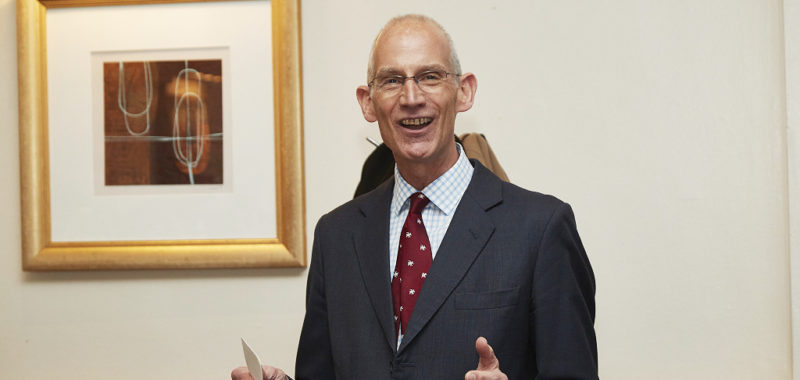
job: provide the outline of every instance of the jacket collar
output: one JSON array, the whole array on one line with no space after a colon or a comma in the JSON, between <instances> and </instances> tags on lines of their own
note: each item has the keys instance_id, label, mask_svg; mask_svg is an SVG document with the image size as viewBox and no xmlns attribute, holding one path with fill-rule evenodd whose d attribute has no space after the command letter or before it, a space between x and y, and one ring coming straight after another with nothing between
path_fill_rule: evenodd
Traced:
<instances>
[{"instance_id":1,"label":"jacket collar","mask_svg":"<svg viewBox=\"0 0 800 380\"><path fill-rule=\"evenodd\" d=\"M485 216L488 210L502 202L501 180L476 160L470 160L475 169L474 173L440 246L410 320L398 352L402 351L409 345L441 307L482 251L495 229L494 224ZM355 200L362 217L360 228L355 229L354 244L363 280L377 319L388 343L394 351L396 339L394 330L391 285L388 270L388 222L394 179L390 179L371 192Z\"/></svg>"}]
</instances>

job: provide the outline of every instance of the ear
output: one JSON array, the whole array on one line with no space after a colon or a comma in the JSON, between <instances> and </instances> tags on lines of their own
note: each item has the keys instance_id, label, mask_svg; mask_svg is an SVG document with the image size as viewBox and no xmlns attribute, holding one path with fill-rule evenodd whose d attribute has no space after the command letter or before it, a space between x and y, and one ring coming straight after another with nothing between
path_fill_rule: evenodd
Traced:
<instances>
[{"instance_id":1,"label":"ear","mask_svg":"<svg viewBox=\"0 0 800 380\"><path fill-rule=\"evenodd\" d=\"M477 79L475 75L471 73L466 73L461 76L458 89L457 100L457 112L463 112L468 110L473 106L475 95L477 88Z\"/></svg>"},{"instance_id":2,"label":"ear","mask_svg":"<svg viewBox=\"0 0 800 380\"><path fill-rule=\"evenodd\" d=\"M375 116L373 103L371 98L370 91L369 87L363 85L358 87L356 93L357 99L360 105L365 120L371 123L377 120Z\"/></svg>"}]
</instances>

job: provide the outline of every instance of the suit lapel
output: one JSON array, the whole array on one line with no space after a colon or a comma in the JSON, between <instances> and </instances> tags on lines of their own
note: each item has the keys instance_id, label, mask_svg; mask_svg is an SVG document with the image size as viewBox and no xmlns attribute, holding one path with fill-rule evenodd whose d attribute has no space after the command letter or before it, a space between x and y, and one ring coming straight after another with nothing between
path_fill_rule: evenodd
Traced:
<instances>
[{"instance_id":1,"label":"suit lapel","mask_svg":"<svg viewBox=\"0 0 800 380\"><path fill-rule=\"evenodd\" d=\"M388 221L394 180L390 180L383 184L375 191L364 197L359 205L363 218L360 225L355 231L353 239L361 274L377 319L389 345L395 350L396 346L396 338L394 330L391 285L389 277L388 248Z\"/></svg>"},{"instance_id":2,"label":"suit lapel","mask_svg":"<svg viewBox=\"0 0 800 380\"><path fill-rule=\"evenodd\" d=\"M460 202L437 253L412 314L408 327L398 351L402 351L411 342L438 310L460 282L484 247L496 228L486 216L486 210L502 201L500 181L478 162L472 161L475 168L471 182Z\"/></svg>"}]
</instances>

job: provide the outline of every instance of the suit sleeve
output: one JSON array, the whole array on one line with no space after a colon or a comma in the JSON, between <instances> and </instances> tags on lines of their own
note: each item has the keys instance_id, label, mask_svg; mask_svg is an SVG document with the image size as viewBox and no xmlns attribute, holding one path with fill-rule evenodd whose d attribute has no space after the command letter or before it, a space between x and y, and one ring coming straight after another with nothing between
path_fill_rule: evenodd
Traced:
<instances>
[{"instance_id":1,"label":"suit sleeve","mask_svg":"<svg viewBox=\"0 0 800 380\"><path fill-rule=\"evenodd\" d=\"M311 263L307 282L306 303L306 312L300 338L296 360L296 380L317 379L334 379L334 372L327 312L327 305L325 293L324 263L320 237L324 216L319 222L315 230Z\"/></svg>"},{"instance_id":2,"label":"suit sleeve","mask_svg":"<svg viewBox=\"0 0 800 380\"><path fill-rule=\"evenodd\" d=\"M552 216L544 232L538 254L535 268L532 301L531 328L538 375L536 380L563 379L598 379L597 369L598 365L596 339L594 329L595 305L595 281L592 269L576 228L575 219L569 204L562 204Z\"/></svg>"}]
</instances>

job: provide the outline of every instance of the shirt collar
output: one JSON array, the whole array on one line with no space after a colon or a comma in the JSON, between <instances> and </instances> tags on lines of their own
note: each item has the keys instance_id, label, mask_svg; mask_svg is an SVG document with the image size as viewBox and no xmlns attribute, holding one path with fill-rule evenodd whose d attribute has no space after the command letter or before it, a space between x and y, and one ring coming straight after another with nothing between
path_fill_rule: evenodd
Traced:
<instances>
[{"instance_id":1,"label":"shirt collar","mask_svg":"<svg viewBox=\"0 0 800 380\"><path fill-rule=\"evenodd\" d=\"M430 199L430 203L437 207L446 215L451 215L454 211L460 200L461 196L465 191L469 184L474 169L470 163L461 145L457 142L456 144L459 155L457 161L450 169L424 188L421 192ZM418 191L404 179L395 165L394 173L395 183L391 208L392 215L396 215L408 208L410 204L408 198L414 193Z\"/></svg>"}]
</instances>

